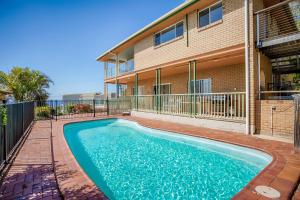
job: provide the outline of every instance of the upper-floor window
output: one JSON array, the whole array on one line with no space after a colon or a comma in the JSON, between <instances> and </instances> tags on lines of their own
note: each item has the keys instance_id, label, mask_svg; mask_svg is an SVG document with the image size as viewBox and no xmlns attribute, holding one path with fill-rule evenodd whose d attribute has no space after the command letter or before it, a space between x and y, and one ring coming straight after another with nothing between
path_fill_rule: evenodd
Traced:
<instances>
[{"instance_id":1,"label":"upper-floor window","mask_svg":"<svg viewBox=\"0 0 300 200\"><path fill-rule=\"evenodd\" d=\"M222 2L219 2L201 11L200 11L198 16L199 18L198 22L200 23L198 25L200 29L201 28L206 26L217 21L221 20L223 16L223 13Z\"/></svg>"},{"instance_id":2,"label":"upper-floor window","mask_svg":"<svg viewBox=\"0 0 300 200\"><path fill-rule=\"evenodd\" d=\"M154 37L154 45L157 46L158 46L164 43L175 39L179 37L183 36L184 29L183 28L183 22L180 22L176 24L171 26L164 30L160 32L155 34Z\"/></svg>"}]
</instances>

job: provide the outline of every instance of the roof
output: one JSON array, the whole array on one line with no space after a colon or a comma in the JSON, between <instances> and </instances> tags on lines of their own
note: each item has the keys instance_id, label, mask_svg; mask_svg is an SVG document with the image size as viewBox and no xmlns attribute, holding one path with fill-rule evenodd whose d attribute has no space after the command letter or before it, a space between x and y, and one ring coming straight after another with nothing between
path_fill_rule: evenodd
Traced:
<instances>
[{"instance_id":1,"label":"roof","mask_svg":"<svg viewBox=\"0 0 300 200\"><path fill-rule=\"evenodd\" d=\"M159 18L146 26L133 34L113 47L102 54L95 60L100 61L101 58L110 53L114 51L115 49L124 44L130 40L138 36L146 31L150 29L171 17L175 15L182 10L199 1L200 0L186 0L185 2L181 4L177 7L173 9Z\"/></svg>"}]
</instances>

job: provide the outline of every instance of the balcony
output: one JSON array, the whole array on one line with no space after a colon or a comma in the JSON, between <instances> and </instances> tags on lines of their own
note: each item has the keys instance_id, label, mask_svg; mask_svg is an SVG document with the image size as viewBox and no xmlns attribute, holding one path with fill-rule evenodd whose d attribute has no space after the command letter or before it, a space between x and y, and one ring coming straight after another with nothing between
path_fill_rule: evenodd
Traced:
<instances>
[{"instance_id":1,"label":"balcony","mask_svg":"<svg viewBox=\"0 0 300 200\"><path fill-rule=\"evenodd\" d=\"M122 75L129 73L134 71L134 59L130 59L125 61L120 60L119 62L115 61L109 61L104 63L105 77L105 79L107 79Z\"/></svg>"},{"instance_id":2,"label":"balcony","mask_svg":"<svg viewBox=\"0 0 300 200\"><path fill-rule=\"evenodd\" d=\"M281 56L288 56L298 54L300 50L300 5L299 1L295 0L288 0L283 2L282 2L264 9L255 13L256 15L257 37L257 47L262 50L265 55L272 58Z\"/></svg>"}]
</instances>

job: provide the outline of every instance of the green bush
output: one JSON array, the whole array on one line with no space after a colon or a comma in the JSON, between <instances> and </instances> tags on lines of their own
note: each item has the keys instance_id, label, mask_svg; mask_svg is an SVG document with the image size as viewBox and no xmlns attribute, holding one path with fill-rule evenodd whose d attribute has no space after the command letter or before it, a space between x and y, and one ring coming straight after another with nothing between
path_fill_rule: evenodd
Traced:
<instances>
[{"instance_id":1,"label":"green bush","mask_svg":"<svg viewBox=\"0 0 300 200\"><path fill-rule=\"evenodd\" d=\"M42 117L49 118L51 115L51 109L47 106L42 106L40 107L36 107L36 116L38 117Z\"/></svg>"},{"instance_id":2,"label":"green bush","mask_svg":"<svg viewBox=\"0 0 300 200\"><path fill-rule=\"evenodd\" d=\"M67 108L68 113L73 113L74 111L74 105L68 105Z\"/></svg>"}]
</instances>

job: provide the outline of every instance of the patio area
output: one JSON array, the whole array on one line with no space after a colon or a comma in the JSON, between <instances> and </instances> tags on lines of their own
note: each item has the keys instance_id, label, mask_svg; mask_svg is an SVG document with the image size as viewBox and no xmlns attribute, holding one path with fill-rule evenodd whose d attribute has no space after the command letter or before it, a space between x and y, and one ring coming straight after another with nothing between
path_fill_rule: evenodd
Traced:
<instances>
[{"instance_id":1,"label":"patio area","mask_svg":"<svg viewBox=\"0 0 300 200\"><path fill-rule=\"evenodd\" d=\"M105 195L97 188L80 167L71 152L64 138L63 131L63 127L66 123L107 118L105 115L101 117L87 117L74 119L63 119L56 121L52 120L38 121L35 122L31 131L8 171L0 188L0 198L3 199L101 199L106 199ZM270 186L281 192L281 199L300 199L300 188L298 187L300 174L300 155L294 152L292 144L276 141L272 141L250 136L227 132L188 126L165 122L161 123L158 121L132 117L126 117L116 116L137 122L148 127L176 132L236 144L262 150L272 155L274 159L272 163L266 168L239 193L235 197L235 199L262 199L263 197L255 192L256 185L265 185Z\"/></svg>"}]
</instances>

